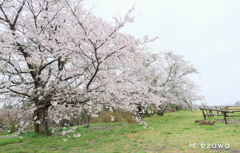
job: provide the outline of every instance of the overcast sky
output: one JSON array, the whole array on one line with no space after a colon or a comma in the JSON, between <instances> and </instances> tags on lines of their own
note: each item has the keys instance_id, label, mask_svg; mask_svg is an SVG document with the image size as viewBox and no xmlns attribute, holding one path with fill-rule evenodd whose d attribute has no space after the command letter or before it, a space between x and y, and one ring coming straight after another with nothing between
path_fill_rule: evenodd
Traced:
<instances>
[{"instance_id":1,"label":"overcast sky","mask_svg":"<svg viewBox=\"0 0 240 153\"><path fill-rule=\"evenodd\" d=\"M84 0L85 8L91 8L94 6L92 13L110 22L114 20L111 18L119 16L123 17L128 10L135 4L135 9L132 15L136 15L135 21L132 23L127 25L122 31L125 33L131 34L137 38L140 38L147 34L151 37L159 36L160 38L153 43L149 44L156 52L161 51L172 51L176 54L182 55L195 66L200 73L200 76L192 76L193 81L198 85L200 85L202 92L208 105L226 105L240 100L240 0L146 0Z\"/></svg>"}]
</instances>

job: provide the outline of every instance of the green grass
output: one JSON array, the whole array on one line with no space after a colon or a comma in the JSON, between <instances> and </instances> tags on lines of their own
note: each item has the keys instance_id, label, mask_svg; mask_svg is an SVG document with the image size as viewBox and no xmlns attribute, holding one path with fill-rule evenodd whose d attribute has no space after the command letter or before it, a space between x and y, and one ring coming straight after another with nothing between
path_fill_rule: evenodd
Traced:
<instances>
[{"instance_id":1,"label":"green grass","mask_svg":"<svg viewBox=\"0 0 240 153\"><path fill-rule=\"evenodd\" d=\"M163 117L155 116L143 119L148 122L148 128L143 128L141 125L135 124L130 125L126 123L108 123L92 124L87 129L80 125L75 132L62 136L60 129L51 136L37 135L31 132L23 134L23 140L18 137L12 138L0 138L0 152L7 153L24 153L39 152L43 153L58 152L70 152L74 153L83 152L93 152L97 153L114 152L164 152L168 153L175 152L187 152L185 153L194 152L198 153L201 152L218 152L220 151L208 148L201 148L201 143L210 144L230 144L230 148L220 150L221 152L240 151L240 124L231 124L227 125L220 122L216 122L215 125L200 125L194 121L198 119L202 119L202 115L200 111L195 111L191 112L187 111L179 111L181 112L170 113L166 113ZM78 134L79 132L82 136L78 138L72 137L73 134ZM222 119L222 117L214 117L209 120L218 119ZM67 141L63 141L64 138L68 138ZM193 147L190 147L191 143Z\"/></svg>"}]
</instances>

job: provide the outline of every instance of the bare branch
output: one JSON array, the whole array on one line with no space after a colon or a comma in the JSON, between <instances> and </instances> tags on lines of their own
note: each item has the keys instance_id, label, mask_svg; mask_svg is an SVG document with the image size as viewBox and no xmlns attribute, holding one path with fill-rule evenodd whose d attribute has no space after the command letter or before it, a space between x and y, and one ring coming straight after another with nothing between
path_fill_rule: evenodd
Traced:
<instances>
[{"instance_id":1,"label":"bare branch","mask_svg":"<svg viewBox=\"0 0 240 153\"><path fill-rule=\"evenodd\" d=\"M15 29L16 24L19 16L25 4L25 0L23 0L22 4L17 12L16 16L11 26L10 25L11 29L11 30Z\"/></svg>"},{"instance_id":2,"label":"bare branch","mask_svg":"<svg viewBox=\"0 0 240 153\"><path fill-rule=\"evenodd\" d=\"M14 90L10 88L6 88L9 90L14 93L18 94L19 95L27 96L28 97L32 97L26 93L22 93Z\"/></svg>"}]
</instances>

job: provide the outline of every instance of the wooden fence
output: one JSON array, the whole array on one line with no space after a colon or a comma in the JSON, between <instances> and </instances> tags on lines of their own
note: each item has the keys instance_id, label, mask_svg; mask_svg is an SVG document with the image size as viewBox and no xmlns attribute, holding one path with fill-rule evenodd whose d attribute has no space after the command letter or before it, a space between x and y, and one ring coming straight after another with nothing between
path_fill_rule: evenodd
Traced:
<instances>
[{"instance_id":1,"label":"wooden fence","mask_svg":"<svg viewBox=\"0 0 240 153\"><path fill-rule=\"evenodd\" d=\"M229 106L221 107L214 106L210 108L199 108L202 112L204 119L205 121L207 116L208 118L210 117L219 116L223 116L224 118L225 123L228 124L227 122L227 118L230 117L240 117L240 115L229 115L229 113L233 113L240 112L240 107Z\"/></svg>"}]
</instances>

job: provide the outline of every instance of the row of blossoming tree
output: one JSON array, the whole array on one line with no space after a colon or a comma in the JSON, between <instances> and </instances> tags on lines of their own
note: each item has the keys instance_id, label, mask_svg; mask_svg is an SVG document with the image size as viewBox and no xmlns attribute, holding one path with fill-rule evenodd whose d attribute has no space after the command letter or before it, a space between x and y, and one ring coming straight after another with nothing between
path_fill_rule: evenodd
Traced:
<instances>
[{"instance_id":1,"label":"row of blossoming tree","mask_svg":"<svg viewBox=\"0 0 240 153\"><path fill-rule=\"evenodd\" d=\"M33 125L35 133L46 133L49 129L47 120L51 120L58 123L63 119L69 119L75 115L79 114L85 108L92 117L96 116L103 108L114 109L121 109L125 111L136 112L142 111L151 106L159 108L170 103L173 104L185 103L189 105L195 101L203 98L197 94L199 88L186 76L199 72L188 62L184 60L182 56L176 55L170 52L151 53L146 46L146 43L156 40L150 39L146 36L142 39L137 39L130 35L121 33L120 30L124 27L126 23L133 22L134 17L130 16L132 9L122 18L114 18L114 23L109 23L93 15L90 11L83 8L82 2L74 0L1 0L0 5L0 84L1 102L11 104L11 109L18 108L18 115L16 115L20 122L20 129L23 131L25 126ZM32 118L27 120L21 119L31 114Z\"/></svg>"}]
</instances>

